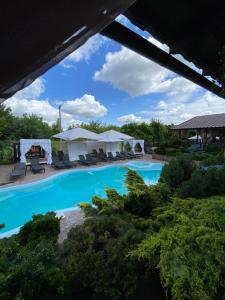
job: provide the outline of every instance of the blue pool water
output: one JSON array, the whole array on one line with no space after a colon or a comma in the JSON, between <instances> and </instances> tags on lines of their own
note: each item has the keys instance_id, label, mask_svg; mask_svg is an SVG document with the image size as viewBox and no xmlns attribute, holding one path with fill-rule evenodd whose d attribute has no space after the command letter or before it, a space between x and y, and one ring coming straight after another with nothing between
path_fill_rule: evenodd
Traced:
<instances>
[{"instance_id":1,"label":"blue pool water","mask_svg":"<svg viewBox=\"0 0 225 300\"><path fill-rule=\"evenodd\" d=\"M91 202L92 195L105 196L104 189L108 187L116 189L120 194L126 193L123 181L127 171L124 166L137 171L143 178L147 184L154 184L158 181L163 164L159 163L152 163L140 161L134 161L120 165L114 165L103 167L81 169L68 171L34 183L8 188L4 188L0 189L0 223L4 223L5 227L0 232L2 233L18 227L30 220L33 214L40 213L45 213L49 211L55 211L73 207L82 202Z\"/></svg>"}]
</instances>

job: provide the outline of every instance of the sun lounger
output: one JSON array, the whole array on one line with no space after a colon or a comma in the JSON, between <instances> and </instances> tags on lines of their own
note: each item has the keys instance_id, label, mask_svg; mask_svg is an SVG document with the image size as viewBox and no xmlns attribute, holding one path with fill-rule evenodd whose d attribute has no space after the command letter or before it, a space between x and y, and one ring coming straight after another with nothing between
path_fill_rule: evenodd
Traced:
<instances>
[{"instance_id":1,"label":"sun lounger","mask_svg":"<svg viewBox=\"0 0 225 300\"><path fill-rule=\"evenodd\" d=\"M142 158L143 156L143 154L141 153L134 153L134 152L132 149L129 153L134 156L136 157L134 158Z\"/></svg>"},{"instance_id":2,"label":"sun lounger","mask_svg":"<svg viewBox=\"0 0 225 300\"><path fill-rule=\"evenodd\" d=\"M64 163L62 161L61 162L57 156L53 156L52 159L52 165L57 169L62 169L66 167Z\"/></svg>"},{"instance_id":3,"label":"sun lounger","mask_svg":"<svg viewBox=\"0 0 225 300\"><path fill-rule=\"evenodd\" d=\"M131 159L135 158L135 157L126 152L123 151L119 152L127 158L125 159Z\"/></svg>"},{"instance_id":4,"label":"sun lounger","mask_svg":"<svg viewBox=\"0 0 225 300\"><path fill-rule=\"evenodd\" d=\"M26 169L13 169L11 173L10 172L10 176L12 179L16 179L22 176L25 176L26 171L24 170Z\"/></svg>"},{"instance_id":5,"label":"sun lounger","mask_svg":"<svg viewBox=\"0 0 225 300\"><path fill-rule=\"evenodd\" d=\"M108 159L115 161L119 159L118 158L114 156L113 156L112 152L108 152Z\"/></svg>"},{"instance_id":6,"label":"sun lounger","mask_svg":"<svg viewBox=\"0 0 225 300\"><path fill-rule=\"evenodd\" d=\"M116 157L120 160L125 160L126 159L125 155L123 155L117 151L116 153Z\"/></svg>"},{"instance_id":7,"label":"sun lounger","mask_svg":"<svg viewBox=\"0 0 225 300\"><path fill-rule=\"evenodd\" d=\"M69 157L66 153L63 157L63 161L62 161L66 168L70 168L74 167L74 165L69 159Z\"/></svg>"},{"instance_id":8,"label":"sun lounger","mask_svg":"<svg viewBox=\"0 0 225 300\"><path fill-rule=\"evenodd\" d=\"M84 165L90 165L97 164L95 162L86 160L84 156L85 155L81 155L77 156L79 157L78 163L79 162Z\"/></svg>"},{"instance_id":9,"label":"sun lounger","mask_svg":"<svg viewBox=\"0 0 225 300\"><path fill-rule=\"evenodd\" d=\"M99 147L99 156L100 160L106 162L110 160L108 159L106 154L101 147L100 149Z\"/></svg>"},{"instance_id":10,"label":"sun lounger","mask_svg":"<svg viewBox=\"0 0 225 300\"><path fill-rule=\"evenodd\" d=\"M85 154L86 160L94 163L98 163L99 161L99 159L91 156L90 154Z\"/></svg>"},{"instance_id":11,"label":"sun lounger","mask_svg":"<svg viewBox=\"0 0 225 300\"><path fill-rule=\"evenodd\" d=\"M31 166L30 168L33 173L36 173L45 172L45 168L41 165L40 166L39 159L38 157L35 157L31 159Z\"/></svg>"},{"instance_id":12,"label":"sun lounger","mask_svg":"<svg viewBox=\"0 0 225 300\"><path fill-rule=\"evenodd\" d=\"M14 168L10 174L10 177L13 179L20 178L18 177L25 176L26 174L26 163L16 163L16 166L15 164Z\"/></svg>"}]
</instances>

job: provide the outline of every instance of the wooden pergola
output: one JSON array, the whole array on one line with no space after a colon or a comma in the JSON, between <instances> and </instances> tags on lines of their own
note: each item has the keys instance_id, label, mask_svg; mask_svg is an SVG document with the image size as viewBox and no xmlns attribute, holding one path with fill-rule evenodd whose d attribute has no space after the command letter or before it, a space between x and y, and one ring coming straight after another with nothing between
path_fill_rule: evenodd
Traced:
<instances>
[{"instance_id":1,"label":"wooden pergola","mask_svg":"<svg viewBox=\"0 0 225 300\"><path fill-rule=\"evenodd\" d=\"M174 126L173 130L178 130L180 139L187 138L189 130L190 131L195 131L197 136L196 141L197 143L200 142L204 144L209 143L216 143L214 142L224 143L225 141L225 113L221 114L216 114L200 116L197 116L178 125Z\"/></svg>"}]
</instances>

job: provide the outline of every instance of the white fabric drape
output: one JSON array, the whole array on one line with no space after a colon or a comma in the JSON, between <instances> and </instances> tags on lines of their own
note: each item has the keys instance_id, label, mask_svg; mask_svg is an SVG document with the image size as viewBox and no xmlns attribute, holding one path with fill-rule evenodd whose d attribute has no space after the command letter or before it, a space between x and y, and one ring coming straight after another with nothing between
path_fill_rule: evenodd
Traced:
<instances>
[{"instance_id":1,"label":"white fabric drape","mask_svg":"<svg viewBox=\"0 0 225 300\"><path fill-rule=\"evenodd\" d=\"M21 154L20 161L22 162L26 162L26 158L25 156L31 147L32 146L41 146L45 151L47 155L47 163L50 164L52 163L52 152L51 141L48 139L21 139L20 142L20 150Z\"/></svg>"},{"instance_id":2,"label":"white fabric drape","mask_svg":"<svg viewBox=\"0 0 225 300\"><path fill-rule=\"evenodd\" d=\"M127 140L126 143L128 143L131 147L134 152L135 152L135 146L139 143L142 149L141 153L144 154L145 154L144 149L144 140Z\"/></svg>"}]
</instances>

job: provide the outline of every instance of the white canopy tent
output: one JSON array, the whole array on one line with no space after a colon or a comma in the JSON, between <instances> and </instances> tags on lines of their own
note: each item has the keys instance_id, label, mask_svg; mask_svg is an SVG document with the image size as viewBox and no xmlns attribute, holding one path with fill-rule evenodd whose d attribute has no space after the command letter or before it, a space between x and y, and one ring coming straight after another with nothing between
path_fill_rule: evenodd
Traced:
<instances>
[{"instance_id":1,"label":"white canopy tent","mask_svg":"<svg viewBox=\"0 0 225 300\"><path fill-rule=\"evenodd\" d=\"M88 148L87 141L97 141L101 140L101 137L97 134L88 130L82 128L76 127L78 128L71 129L55 135L52 137L61 139L67 141L67 149L70 161L74 161L78 159L78 155L88 153Z\"/></svg>"},{"instance_id":2,"label":"white canopy tent","mask_svg":"<svg viewBox=\"0 0 225 300\"><path fill-rule=\"evenodd\" d=\"M62 139L67 141L84 140L100 140L100 139L99 135L95 133L85 129L77 127L78 128L76 128L59 133L60 134L53 135L54 138L57 138Z\"/></svg>"},{"instance_id":3,"label":"white canopy tent","mask_svg":"<svg viewBox=\"0 0 225 300\"><path fill-rule=\"evenodd\" d=\"M120 132L113 130L109 130L104 132L100 134L99 135L99 136L106 140L118 140L122 141L125 140L129 140L134 139L134 138L130 136Z\"/></svg>"},{"instance_id":4,"label":"white canopy tent","mask_svg":"<svg viewBox=\"0 0 225 300\"><path fill-rule=\"evenodd\" d=\"M65 140L67 143L68 154L71 161L78 160L78 155L82 154L91 153L95 149L98 151L101 147L106 153L111 152L115 155L117 151L121 151L121 143L127 142L135 153L135 146L138 142L140 144L142 149L142 153L144 153L144 140L136 140L132 137L123 133L114 130L110 130L102 133L101 134L97 134L88 130L79 127L54 135L53 137Z\"/></svg>"},{"instance_id":5,"label":"white canopy tent","mask_svg":"<svg viewBox=\"0 0 225 300\"><path fill-rule=\"evenodd\" d=\"M52 163L52 152L51 141L48 139L20 139L20 154L21 152L20 161L22 162L26 162L26 154L30 149L33 146L40 146L44 150L47 155L47 163L50 164Z\"/></svg>"}]
</instances>

